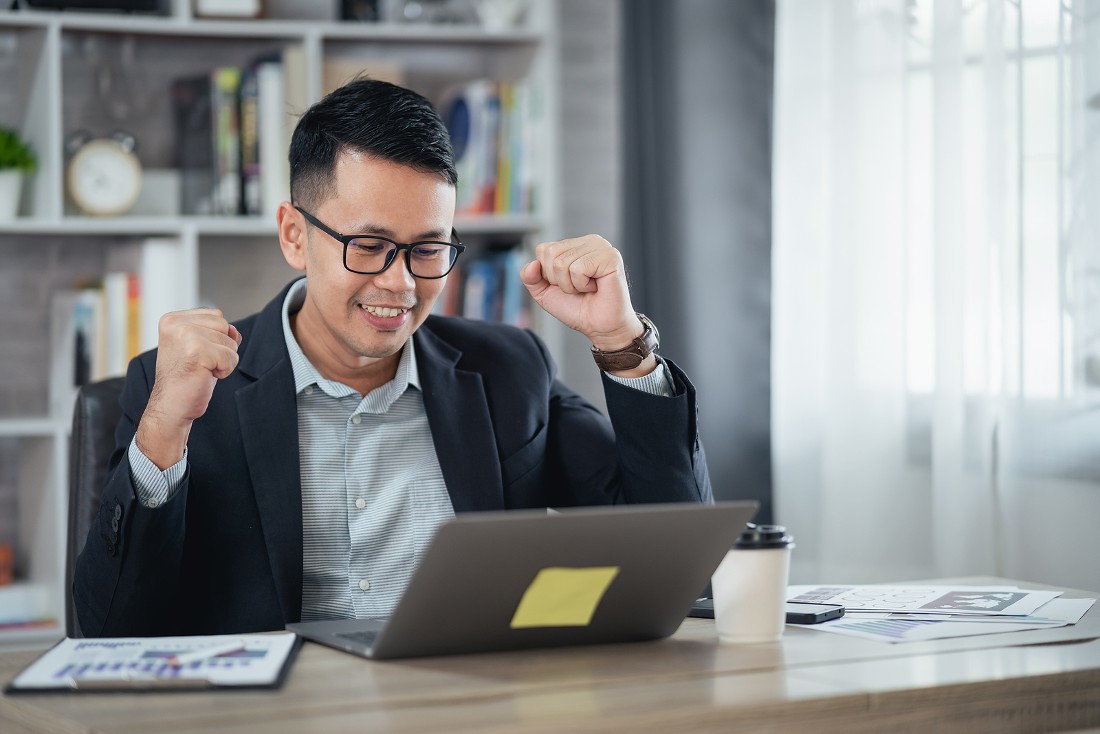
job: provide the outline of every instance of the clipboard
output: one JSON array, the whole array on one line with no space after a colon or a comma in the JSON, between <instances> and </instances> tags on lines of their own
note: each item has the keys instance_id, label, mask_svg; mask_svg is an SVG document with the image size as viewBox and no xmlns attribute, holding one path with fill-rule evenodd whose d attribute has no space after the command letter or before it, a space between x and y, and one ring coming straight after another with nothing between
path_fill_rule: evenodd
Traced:
<instances>
[{"instance_id":1,"label":"clipboard","mask_svg":"<svg viewBox=\"0 0 1100 734\"><path fill-rule=\"evenodd\" d=\"M224 689L276 689L281 687L303 641L292 633L254 634L174 637L63 639L23 669L4 688L5 695L67 692L204 691Z\"/></svg>"}]
</instances>

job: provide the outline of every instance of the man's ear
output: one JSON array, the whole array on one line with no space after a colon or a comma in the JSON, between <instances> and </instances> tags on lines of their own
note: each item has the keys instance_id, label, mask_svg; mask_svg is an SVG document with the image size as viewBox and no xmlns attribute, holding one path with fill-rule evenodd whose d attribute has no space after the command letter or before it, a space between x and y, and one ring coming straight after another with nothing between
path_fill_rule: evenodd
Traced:
<instances>
[{"instance_id":1,"label":"man's ear","mask_svg":"<svg viewBox=\"0 0 1100 734\"><path fill-rule=\"evenodd\" d=\"M285 260L292 268L302 271L306 271L306 239L305 222L302 216L289 201L285 201L280 204L276 214L280 247Z\"/></svg>"}]
</instances>

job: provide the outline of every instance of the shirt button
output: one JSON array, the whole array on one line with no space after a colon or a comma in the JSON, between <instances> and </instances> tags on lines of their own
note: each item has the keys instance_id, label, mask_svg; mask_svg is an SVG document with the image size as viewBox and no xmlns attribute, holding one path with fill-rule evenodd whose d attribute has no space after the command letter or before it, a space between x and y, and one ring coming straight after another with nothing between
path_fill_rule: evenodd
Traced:
<instances>
[{"instance_id":1,"label":"shirt button","mask_svg":"<svg viewBox=\"0 0 1100 734\"><path fill-rule=\"evenodd\" d=\"M361 423L362 419L361 415L357 414L358 415L354 415L351 419L352 423L357 425Z\"/></svg>"},{"instance_id":2,"label":"shirt button","mask_svg":"<svg viewBox=\"0 0 1100 734\"><path fill-rule=\"evenodd\" d=\"M365 579L359 580L359 588L364 591L368 590L370 586L369 581Z\"/></svg>"},{"instance_id":3,"label":"shirt button","mask_svg":"<svg viewBox=\"0 0 1100 734\"><path fill-rule=\"evenodd\" d=\"M365 508L366 504L365 500L361 498L360 498L355 501L355 505L358 509L362 509Z\"/></svg>"},{"instance_id":4,"label":"shirt button","mask_svg":"<svg viewBox=\"0 0 1100 734\"><path fill-rule=\"evenodd\" d=\"M312 395L314 391L314 390L313 386L306 386L303 391L305 395Z\"/></svg>"},{"instance_id":5,"label":"shirt button","mask_svg":"<svg viewBox=\"0 0 1100 734\"><path fill-rule=\"evenodd\" d=\"M150 498L145 503L148 508L156 508L159 504L156 499Z\"/></svg>"}]
</instances>

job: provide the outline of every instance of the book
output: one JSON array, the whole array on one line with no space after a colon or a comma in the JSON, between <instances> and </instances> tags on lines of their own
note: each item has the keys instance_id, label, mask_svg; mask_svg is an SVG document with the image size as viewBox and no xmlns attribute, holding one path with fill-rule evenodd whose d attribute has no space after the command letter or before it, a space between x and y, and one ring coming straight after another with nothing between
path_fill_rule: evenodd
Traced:
<instances>
[{"instance_id":1,"label":"book","mask_svg":"<svg viewBox=\"0 0 1100 734\"><path fill-rule=\"evenodd\" d=\"M451 137L459 180L456 189L456 211L460 213L485 213L492 210L490 190L495 179L492 150L494 123L492 119L493 104L491 100L495 95L494 84L487 80L478 80L451 91L443 104L443 118Z\"/></svg>"},{"instance_id":2,"label":"book","mask_svg":"<svg viewBox=\"0 0 1100 734\"><path fill-rule=\"evenodd\" d=\"M125 362L128 366L129 361L143 351L141 337L142 318L141 313L142 304L141 293L141 277L136 273L126 272L127 287L126 289L127 299L126 303L127 319L125 342Z\"/></svg>"},{"instance_id":3,"label":"book","mask_svg":"<svg viewBox=\"0 0 1100 734\"><path fill-rule=\"evenodd\" d=\"M171 311L186 309L194 305L184 300L184 290L180 284L181 264L184 258L179 240L168 237L150 237L141 242L129 266L135 270L141 291L139 312L145 316L139 318L138 334L139 332L138 353L156 347L159 340L159 321L161 316Z\"/></svg>"},{"instance_id":4,"label":"book","mask_svg":"<svg viewBox=\"0 0 1100 734\"><path fill-rule=\"evenodd\" d=\"M241 69L227 66L214 69L211 73L212 105L215 154L215 189L213 213L224 215L238 215L241 210L241 159L238 98L241 80Z\"/></svg>"},{"instance_id":5,"label":"book","mask_svg":"<svg viewBox=\"0 0 1100 734\"><path fill-rule=\"evenodd\" d=\"M498 321L523 328L528 327L530 322L530 299L518 273L528 259L522 245L494 249L458 263L448 276L447 282L432 311L439 315Z\"/></svg>"},{"instance_id":6,"label":"book","mask_svg":"<svg viewBox=\"0 0 1100 734\"><path fill-rule=\"evenodd\" d=\"M488 214L496 212L496 192L499 169L501 122L500 84L489 83L481 114L483 119L479 132L483 137L481 152L483 159L479 164L480 177L477 183L474 208L471 213Z\"/></svg>"},{"instance_id":7,"label":"book","mask_svg":"<svg viewBox=\"0 0 1100 734\"><path fill-rule=\"evenodd\" d=\"M173 80L170 88L176 147L175 153L176 165L180 172L180 213L187 215L213 214L216 181L215 172L212 97L212 82L209 74Z\"/></svg>"},{"instance_id":8,"label":"book","mask_svg":"<svg viewBox=\"0 0 1100 734\"><path fill-rule=\"evenodd\" d=\"M510 116L513 127L507 143L507 154L511 171L509 202L508 211L514 213L528 213L534 211L533 202L538 170L537 154L544 143L537 118L537 94L528 83L521 83L514 86L512 93Z\"/></svg>"},{"instance_id":9,"label":"book","mask_svg":"<svg viewBox=\"0 0 1100 734\"><path fill-rule=\"evenodd\" d=\"M51 355L50 391L51 414L60 417L70 417L76 390L82 385L110 377L124 375L130 360L142 350L140 274L134 272L109 270L101 279L89 282L78 288L54 293L51 302L50 331Z\"/></svg>"},{"instance_id":10,"label":"book","mask_svg":"<svg viewBox=\"0 0 1100 734\"><path fill-rule=\"evenodd\" d=\"M107 378L106 345L106 327L103 291L98 283L77 289L73 315L74 332L75 367L74 379L77 386Z\"/></svg>"},{"instance_id":11,"label":"book","mask_svg":"<svg viewBox=\"0 0 1100 734\"><path fill-rule=\"evenodd\" d=\"M533 211L539 139L539 99L528 85L478 80L447 91L441 104L442 115L452 140L459 177L456 195L456 211L463 214L507 214Z\"/></svg>"},{"instance_id":12,"label":"book","mask_svg":"<svg viewBox=\"0 0 1100 734\"><path fill-rule=\"evenodd\" d=\"M240 170L241 182L241 214L256 216L263 213L260 152L259 87L258 67L253 66L242 70L239 89Z\"/></svg>"},{"instance_id":13,"label":"book","mask_svg":"<svg viewBox=\"0 0 1100 734\"><path fill-rule=\"evenodd\" d=\"M496 158L495 184L493 188L494 199L490 212L503 213L512 211L512 185L515 157L512 149L513 139L517 137L519 120L515 116L515 105L514 86L501 83L498 87L498 125L495 148Z\"/></svg>"},{"instance_id":14,"label":"book","mask_svg":"<svg viewBox=\"0 0 1100 734\"><path fill-rule=\"evenodd\" d=\"M464 294L463 315L469 318L493 321L502 321L503 311L503 296L508 274L504 270L502 253L492 252L476 258L468 264L466 284Z\"/></svg>"},{"instance_id":15,"label":"book","mask_svg":"<svg viewBox=\"0 0 1100 734\"><path fill-rule=\"evenodd\" d=\"M83 370L78 360L76 322L77 293L71 289L53 293L51 297L50 326L50 361L49 394L50 413L52 417L62 420L67 424L71 424L76 395L80 385L87 381L87 369Z\"/></svg>"},{"instance_id":16,"label":"book","mask_svg":"<svg viewBox=\"0 0 1100 734\"><path fill-rule=\"evenodd\" d=\"M129 326L128 285L128 273L120 271L115 271L104 274L103 281L104 334L104 369L107 376L116 376L125 374L127 360Z\"/></svg>"},{"instance_id":17,"label":"book","mask_svg":"<svg viewBox=\"0 0 1100 734\"><path fill-rule=\"evenodd\" d=\"M169 237L149 237L139 242L131 241L114 245L109 249L106 266L111 271L125 271L127 275L127 306L129 315L126 321L127 345L127 363L133 356L158 345L159 318L167 312L193 307L193 303L184 296L188 274L183 264L185 257L180 239Z\"/></svg>"},{"instance_id":18,"label":"book","mask_svg":"<svg viewBox=\"0 0 1100 734\"><path fill-rule=\"evenodd\" d=\"M515 165L518 170L514 177L516 189L514 211L518 213L529 213L538 211L537 173L543 165L541 157L545 150L545 133L543 121L543 98L540 90L527 83L519 85L517 92L517 114L522 121L521 128L517 140L514 154L518 160Z\"/></svg>"},{"instance_id":19,"label":"book","mask_svg":"<svg viewBox=\"0 0 1100 734\"><path fill-rule=\"evenodd\" d=\"M490 320L492 316L492 306L497 283L496 267L492 261L484 257L478 257L467 264L463 296L463 306L462 315L467 318L485 320Z\"/></svg>"},{"instance_id":20,"label":"book","mask_svg":"<svg viewBox=\"0 0 1100 734\"><path fill-rule=\"evenodd\" d=\"M255 67L257 81L259 168L261 215L273 219L280 203L289 199L289 167L286 128L289 123L287 116L284 72L281 60L269 60L258 63Z\"/></svg>"}]
</instances>

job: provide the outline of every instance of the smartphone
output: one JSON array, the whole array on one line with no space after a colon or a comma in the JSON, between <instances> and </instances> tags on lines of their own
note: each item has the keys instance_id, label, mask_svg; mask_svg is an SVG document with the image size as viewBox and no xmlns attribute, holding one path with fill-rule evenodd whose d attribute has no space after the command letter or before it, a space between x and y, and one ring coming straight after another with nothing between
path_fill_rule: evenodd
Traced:
<instances>
[{"instance_id":1,"label":"smartphone","mask_svg":"<svg viewBox=\"0 0 1100 734\"><path fill-rule=\"evenodd\" d=\"M806 603L786 602L786 622L792 624L816 624L844 616L844 607L839 605Z\"/></svg>"},{"instance_id":2,"label":"smartphone","mask_svg":"<svg viewBox=\"0 0 1100 734\"><path fill-rule=\"evenodd\" d=\"M691 610L688 614L687 617L707 618L714 619L714 614L713 599L709 597L702 597L697 599Z\"/></svg>"}]
</instances>

